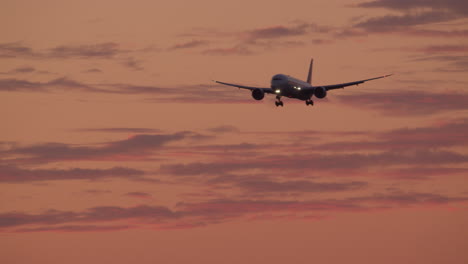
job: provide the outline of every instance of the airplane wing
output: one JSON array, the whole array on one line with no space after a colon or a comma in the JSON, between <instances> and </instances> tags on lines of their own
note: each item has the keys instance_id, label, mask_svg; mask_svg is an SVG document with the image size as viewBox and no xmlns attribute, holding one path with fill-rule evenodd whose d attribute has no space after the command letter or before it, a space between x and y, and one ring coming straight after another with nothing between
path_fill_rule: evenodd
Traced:
<instances>
[{"instance_id":1,"label":"airplane wing","mask_svg":"<svg viewBox=\"0 0 468 264\"><path fill-rule=\"evenodd\" d=\"M259 89L264 91L262 92L269 93L274 93L273 89L269 88L265 88L257 87L246 86L234 84L222 82L213 80L214 82L225 85L230 86L231 86L244 89L252 90Z\"/></svg>"},{"instance_id":2,"label":"airplane wing","mask_svg":"<svg viewBox=\"0 0 468 264\"><path fill-rule=\"evenodd\" d=\"M388 74L390 75L386 75L377 77L364 80L339 84L330 85L320 86L326 88L326 90L330 90L343 88L349 86L357 85L363 83L367 81L379 79L391 76L392 74Z\"/></svg>"}]
</instances>

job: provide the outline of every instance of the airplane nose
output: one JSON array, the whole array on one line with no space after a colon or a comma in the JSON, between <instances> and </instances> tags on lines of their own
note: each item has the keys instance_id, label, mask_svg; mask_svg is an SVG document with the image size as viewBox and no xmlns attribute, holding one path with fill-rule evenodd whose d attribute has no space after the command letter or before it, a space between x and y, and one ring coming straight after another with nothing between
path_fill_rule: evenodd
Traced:
<instances>
[{"instance_id":1,"label":"airplane nose","mask_svg":"<svg viewBox=\"0 0 468 264\"><path fill-rule=\"evenodd\" d=\"M284 85L284 81L282 80L272 80L271 83L271 88L274 89L280 88Z\"/></svg>"},{"instance_id":2,"label":"airplane nose","mask_svg":"<svg viewBox=\"0 0 468 264\"><path fill-rule=\"evenodd\" d=\"M281 89L286 83L287 85L287 77L282 74L277 74L272 77L271 84L271 88L274 89Z\"/></svg>"}]
</instances>

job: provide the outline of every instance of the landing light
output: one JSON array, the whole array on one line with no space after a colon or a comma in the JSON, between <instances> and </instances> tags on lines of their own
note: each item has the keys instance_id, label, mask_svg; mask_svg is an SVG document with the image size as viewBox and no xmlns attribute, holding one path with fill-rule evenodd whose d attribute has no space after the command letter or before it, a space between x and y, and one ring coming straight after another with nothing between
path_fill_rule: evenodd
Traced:
<instances>
[{"instance_id":1,"label":"landing light","mask_svg":"<svg viewBox=\"0 0 468 264\"><path fill-rule=\"evenodd\" d=\"M274 91L276 92L275 93L279 94L280 92L280 90L278 89Z\"/></svg>"}]
</instances>

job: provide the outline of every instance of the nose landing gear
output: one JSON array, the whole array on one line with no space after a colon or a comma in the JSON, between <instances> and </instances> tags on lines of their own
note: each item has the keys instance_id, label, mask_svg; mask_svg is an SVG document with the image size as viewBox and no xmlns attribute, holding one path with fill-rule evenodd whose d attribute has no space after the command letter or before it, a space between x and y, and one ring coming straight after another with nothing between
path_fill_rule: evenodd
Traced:
<instances>
[{"instance_id":1,"label":"nose landing gear","mask_svg":"<svg viewBox=\"0 0 468 264\"><path fill-rule=\"evenodd\" d=\"M283 102L281 101L275 101L275 104L278 108L278 106L282 106L283 108Z\"/></svg>"},{"instance_id":2,"label":"nose landing gear","mask_svg":"<svg viewBox=\"0 0 468 264\"><path fill-rule=\"evenodd\" d=\"M281 100L281 96L277 95L276 97L277 101L275 101L275 105L278 107L279 106L283 107L283 102Z\"/></svg>"},{"instance_id":3,"label":"nose landing gear","mask_svg":"<svg viewBox=\"0 0 468 264\"><path fill-rule=\"evenodd\" d=\"M311 99L307 99L309 100L306 100L306 105L308 106L309 105L313 105L314 103Z\"/></svg>"}]
</instances>

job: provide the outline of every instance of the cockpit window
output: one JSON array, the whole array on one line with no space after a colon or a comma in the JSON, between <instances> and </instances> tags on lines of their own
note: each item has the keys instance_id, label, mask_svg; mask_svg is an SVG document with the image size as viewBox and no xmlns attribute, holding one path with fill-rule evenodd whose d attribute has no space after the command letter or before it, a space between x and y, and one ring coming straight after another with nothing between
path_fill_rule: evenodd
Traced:
<instances>
[{"instance_id":1,"label":"cockpit window","mask_svg":"<svg viewBox=\"0 0 468 264\"><path fill-rule=\"evenodd\" d=\"M282 78L280 77L274 77L273 80L282 80Z\"/></svg>"}]
</instances>

